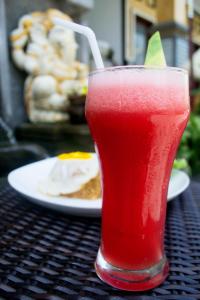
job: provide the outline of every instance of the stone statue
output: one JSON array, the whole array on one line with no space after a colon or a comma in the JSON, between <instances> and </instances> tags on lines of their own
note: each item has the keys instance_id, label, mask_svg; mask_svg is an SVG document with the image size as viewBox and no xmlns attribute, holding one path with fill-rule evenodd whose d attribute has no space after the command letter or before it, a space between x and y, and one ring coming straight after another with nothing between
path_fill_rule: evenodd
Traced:
<instances>
[{"instance_id":1,"label":"stone statue","mask_svg":"<svg viewBox=\"0 0 200 300\"><path fill-rule=\"evenodd\" d=\"M34 12L23 16L19 21L18 28L12 31L10 36L12 49L12 57L15 64L18 68L28 73L24 88L25 104L26 110L30 121L35 123L40 122L56 122L67 121L69 118L68 111L70 95L81 95L86 94L87 86L88 66L76 60L77 48L77 44L75 40L74 33L70 30L53 24L53 17L59 17L68 20L72 20L69 16L55 9L49 9L45 12Z\"/></svg>"}]
</instances>

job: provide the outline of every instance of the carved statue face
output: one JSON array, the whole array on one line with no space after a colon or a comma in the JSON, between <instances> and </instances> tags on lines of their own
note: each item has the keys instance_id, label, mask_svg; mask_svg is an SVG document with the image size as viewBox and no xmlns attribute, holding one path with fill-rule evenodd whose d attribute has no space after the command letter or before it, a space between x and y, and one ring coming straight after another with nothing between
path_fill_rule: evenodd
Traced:
<instances>
[{"instance_id":1,"label":"carved statue face","mask_svg":"<svg viewBox=\"0 0 200 300\"><path fill-rule=\"evenodd\" d=\"M74 32L65 28L59 26L55 26L52 22L52 17L56 15L69 20L69 17L56 10L49 10L45 13L39 13L41 12L34 13L24 16L19 20L18 27L11 34L12 54L15 64L21 69L25 70L27 73L35 75L40 74L50 74L52 69L48 67L49 62L56 62L56 68L59 68L59 60L61 65L69 65L76 61L77 45L75 39Z\"/></svg>"},{"instance_id":2,"label":"carved statue face","mask_svg":"<svg viewBox=\"0 0 200 300\"><path fill-rule=\"evenodd\" d=\"M74 33L72 31L62 27L58 26L54 26L50 31L48 37L50 42L57 52L62 60L67 64L70 64L74 62L76 58L77 50L78 46L75 40Z\"/></svg>"}]
</instances>

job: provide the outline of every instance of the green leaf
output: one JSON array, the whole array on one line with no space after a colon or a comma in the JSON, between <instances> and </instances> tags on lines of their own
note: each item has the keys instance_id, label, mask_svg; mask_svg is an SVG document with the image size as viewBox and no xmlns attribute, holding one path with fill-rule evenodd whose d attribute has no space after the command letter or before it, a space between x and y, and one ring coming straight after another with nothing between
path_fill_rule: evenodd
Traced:
<instances>
[{"instance_id":1,"label":"green leaf","mask_svg":"<svg viewBox=\"0 0 200 300\"><path fill-rule=\"evenodd\" d=\"M182 158L180 159L175 159L174 161L173 168L178 169L186 169L188 167L188 163L187 163L186 159Z\"/></svg>"},{"instance_id":2,"label":"green leaf","mask_svg":"<svg viewBox=\"0 0 200 300\"><path fill-rule=\"evenodd\" d=\"M81 94L84 95L86 95L88 91L88 87L87 86L83 86L81 90Z\"/></svg>"},{"instance_id":3,"label":"green leaf","mask_svg":"<svg viewBox=\"0 0 200 300\"><path fill-rule=\"evenodd\" d=\"M161 40L160 35L160 34L157 30L149 40L147 50L145 62L146 67L147 66L159 66L164 67L166 66L166 62L163 49Z\"/></svg>"}]
</instances>

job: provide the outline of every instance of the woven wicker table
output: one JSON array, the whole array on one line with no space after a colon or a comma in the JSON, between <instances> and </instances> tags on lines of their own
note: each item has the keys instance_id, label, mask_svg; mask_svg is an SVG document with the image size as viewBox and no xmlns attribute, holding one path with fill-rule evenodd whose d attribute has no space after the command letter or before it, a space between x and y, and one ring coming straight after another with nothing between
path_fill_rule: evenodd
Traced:
<instances>
[{"instance_id":1,"label":"woven wicker table","mask_svg":"<svg viewBox=\"0 0 200 300\"><path fill-rule=\"evenodd\" d=\"M195 200L200 201L200 184L193 182L189 189L177 198L170 202L168 206L165 243L166 251L170 264L170 274L164 284L150 291L143 293L134 293L119 291L101 282L96 276L93 265L98 248L100 232L100 220L66 216L55 213L38 207L25 200L8 186L5 180L0 182L0 232L1 236L0 243L0 299L19 299L23 300L40 299L62 300L67 299L110 299L114 300L129 299L188 299L200 299L200 213Z\"/></svg>"}]
</instances>

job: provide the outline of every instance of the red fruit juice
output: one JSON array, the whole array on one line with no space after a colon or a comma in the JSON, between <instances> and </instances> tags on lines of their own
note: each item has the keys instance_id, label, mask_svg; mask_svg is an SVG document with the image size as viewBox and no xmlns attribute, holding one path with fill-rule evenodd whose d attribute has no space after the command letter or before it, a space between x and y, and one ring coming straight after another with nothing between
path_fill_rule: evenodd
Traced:
<instances>
[{"instance_id":1,"label":"red fruit juice","mask_svg":"<svg viewBox=\"0 0 200 300\"><path fill-rule=\"evenodd\" d=\"M189 101L187 76L185 72L175 68L149 69L140 67L113 68L93 73L89 80L89 91L86 106L86 115L99 157L101 166L103 201L102 222L101 253L106 262L115 267L128 270L141 270L150 268L160 262L164 256L163 241L166 210L166 200L169 180L174 158L189 115Z\"/></svg>"}]
</instances>

